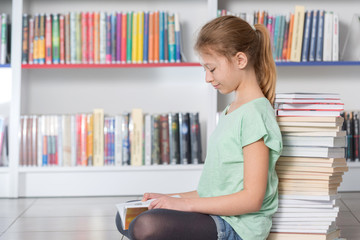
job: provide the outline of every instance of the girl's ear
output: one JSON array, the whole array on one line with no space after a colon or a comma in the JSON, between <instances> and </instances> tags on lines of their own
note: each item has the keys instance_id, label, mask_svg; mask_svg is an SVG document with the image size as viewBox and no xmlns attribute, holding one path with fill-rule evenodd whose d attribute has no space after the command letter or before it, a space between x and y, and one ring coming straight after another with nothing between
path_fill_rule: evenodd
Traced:
<instances>
[{"instance_id":1,"label":"girl's ear","mask_svg":"<svg viewBox=\"0 0 360 240\"><path fill-rule=\"evenodd\" d=\"M243 69L247 66L248 60L246 54L242 52L238 52L237 54L236 52L235 58L236 64L239 69Z\"/></svg>"}]
</instances>

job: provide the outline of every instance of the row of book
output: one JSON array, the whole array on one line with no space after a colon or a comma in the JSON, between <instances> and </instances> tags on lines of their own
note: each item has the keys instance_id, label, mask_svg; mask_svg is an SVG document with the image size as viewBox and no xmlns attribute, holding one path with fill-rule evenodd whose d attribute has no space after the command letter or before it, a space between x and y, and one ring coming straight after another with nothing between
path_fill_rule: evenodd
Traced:
<instances>
[{"instance_id":1,"label":"row of book","mask_svg":"<svg viewBox=\"0 0 360 240\"><path fill-rule=\"evenodd\" d=\"M8 21L8 15L4 13L3 13L1 14L0 15L0 64L5 64L11 62L9 61L10 53L9 55L10 49L10 40L9 42L10 37L10 33L9 28L10 30L10 25Z\"/></svg>"},{"instance_id":2,"label":"row of book","mask_svg":"<svg viewBox=\"0 0 360 240\"><path fill-rule=\"evenodd\" d=\"M354 111L356 112L343 112L342 115L345 119L345 120L342 126L342 130L346 132L346 157L347 161L358 162L360 161L359 151L360 149L360 143L359 145L360 137L360 133L359 135L360 127L359 129L360 123L360 112Z\"/></svg>"},{"instance_id":3,"label":"row of book","mask_svg":"<svg viewBox=\"0 0 360 240\"><path fill-rule=\"evenodd\" d=\"M165 11L146 12L142 11L136 12L131 11L127 12L116 12L112 13L100 12L72 12L65 14L36 14L34 17L27 14L23 14L23 23L22 64L77 64L144 63L173 63L182 61L180 41L180 23L178 14Z\"/></svg>"},{"instance_id":4,"label":"row of book","mask_svg":"<svg viewBox=\"0 0 360 240\"><path fill-rule=\"evenodd\" d=\"M320 61L339 61L339 19L338 15L330 11L318 10L311 10L305 11L305 6L295 6L295 13L281 14L274 14L264 11L260 11L248 13L236 13L223 10L218 10L218 16L227 15L235 15L247 21L250 25L259 24L264 24L269 31L273 48L273 56L275 61L290 61L297 62Z\"/></svg>"},{"instance_id":5,"label":"row of book","mask_svg":"<svg viewBox=\"0 0 360 240\"><path fill-rule=\"evenodd\" d=\"M0 116L0 167L8 166L8 130L7 121L5 117Z\"/></svg>"},{"instance_id":6,"label":"row of book","mask_svg":"<svg viewBox=\"0 0 360 240\"><path fill-rule=\"evenodd\" d=\"M290 116L276 116L283 138L283 151L275 167L279 178L279 204L277 212L273 215L273 225L268 239L272 240L289 239L322 239L333 240L340 237L340 231L336 225L336 221L339 211L338 201L340 197L336 192L342 181L342 176L348 169L345 157L346 138L341 129L344 119L339 116L303 116L301 108L292 110L300 114L294 113ZM327 105L323 100L334 100L328 94L314 93L310 94L304 93L293 93L291 99L286 100L289 94L276 94L275 104L293 104L298 101L307 101L308 107L316 109L318 105ZM341 102L341 98L336 99Z\"/></svg>"},{"instance_id":7,"label":"row of book","mask_svg":"<svg viewBox=\"0 0 360 240\"><path fill-rule=\"evenodd\" d=\"M125 113L114 116L104 116L103 109L95 109L92 114L61 115L21 116L20 147L20 165L25 166L79 166L130 165L135 166L165 164L197 164L202 163L202 152L199 117L199 113L144 114L141 109L133 109L131 113Z\"/></svg>"}]
</instances>

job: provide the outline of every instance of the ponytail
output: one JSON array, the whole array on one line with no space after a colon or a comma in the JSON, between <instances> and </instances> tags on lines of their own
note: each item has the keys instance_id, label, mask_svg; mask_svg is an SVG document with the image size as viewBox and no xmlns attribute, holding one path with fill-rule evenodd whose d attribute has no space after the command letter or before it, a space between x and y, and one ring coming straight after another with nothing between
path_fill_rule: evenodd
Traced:
<instances>
[{"instance_id":1,"label":"ponytail","mask_svg":"<svg viewBox=\"0 0 360 240\"><path fill-rule=\"evenodd\" d=\"M270 102L273 106L275 100L276 80L276 68L272 53L271 42L268 30L264 25L260 24L255 24L256 34L259 40L258 43L258 53L255 59L254 66L255 71L258 81L260 87L262 91L265 96Z\"/></svg>"}]
</instances>

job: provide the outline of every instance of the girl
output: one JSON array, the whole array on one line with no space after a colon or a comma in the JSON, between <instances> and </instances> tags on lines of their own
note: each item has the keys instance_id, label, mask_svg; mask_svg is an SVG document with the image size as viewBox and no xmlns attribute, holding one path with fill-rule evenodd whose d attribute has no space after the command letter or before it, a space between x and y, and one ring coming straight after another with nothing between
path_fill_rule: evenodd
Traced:
<instances>
[{"instance_id":1,"label":"girl","mask_svg":"<svg viewBox=\"0 0 360 240\"><path fill-rule=\"evenodd\" d=\"M248 23L235 16L224 16L212 20L201 29L195 46L206 72L206 82L210 84L222 94L235 93L235 97L232 103L228 105L221 115L217 127L209 139L206 158L203 170L197 190L185 193L167 194L145 193L142 200L155 199L151 204L148 211L138 216L131 224L128 232L122 231L119 217L117 221L118 229L132 239L201 239L260 240L267 238L272 224L272 215L276 212L278 204L278 180L275 170L275 164L280 155L282 148L281 134L277 124L272 106L275 94L276 73L275 64L272 56L270 39L266 28L260 24L251 27ZM178 194L182 198L175 198L170 196Z\"/></svg>"}]
</instances>

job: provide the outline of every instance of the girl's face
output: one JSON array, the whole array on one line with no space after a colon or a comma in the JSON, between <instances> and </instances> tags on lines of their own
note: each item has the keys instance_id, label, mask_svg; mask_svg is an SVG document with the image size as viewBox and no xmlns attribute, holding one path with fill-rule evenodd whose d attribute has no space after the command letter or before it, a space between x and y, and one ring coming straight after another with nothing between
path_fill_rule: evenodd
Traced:
<instances>
[{"instance_id":1,"label":"girl's face","mask_svg":"<svg viewBox=\"0 0 360 240\"><path fill-rule=\"evenodd\" d=\"M227 94L232 92L237 89L240 83L241 78L239 69L236 63L235 57L229 61L226 57L215 54L200 54L201 62L205 70L206 74L206 79L205 77L206 82L212 84L213 87L223 94Z\"/></svg>"}]
</instances>

